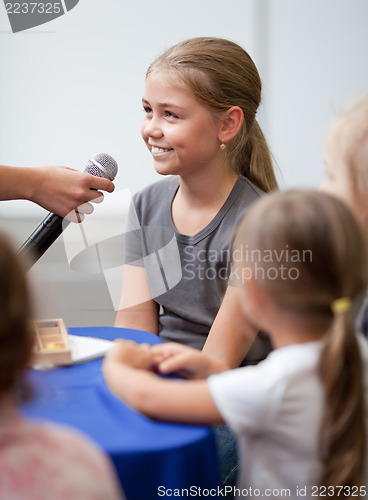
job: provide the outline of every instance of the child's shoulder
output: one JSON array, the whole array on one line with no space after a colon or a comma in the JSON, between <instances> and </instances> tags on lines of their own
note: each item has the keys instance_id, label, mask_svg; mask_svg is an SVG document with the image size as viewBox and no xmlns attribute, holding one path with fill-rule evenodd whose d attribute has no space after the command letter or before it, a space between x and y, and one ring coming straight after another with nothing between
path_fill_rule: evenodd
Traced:
<instances>
[{"instance_id":1,"label":"child's shoulder","mask_svg":"<svg viewBox=\"0 0 368 500\"><path fill-rule=\"evenodd\" d=\"M243 190L257 198L258 198L264 195L265 193L262 189L257 186L252 182L245 176L244 175L240 175L238 181L238 183L242 190Z\"/></svg>"},{"instance_id":2,"label":"child's shoulder","mask_svg":"<svg viewBox=\"0 0 368 500\"><path fill-rule=\"evenodd\" d=\"M56 424L49 422L36 423L18 418L12 422L8 422L2 426L1 438L3 445L5 441L11 444L17 442L18 446L24 446L28 449L34 448L41 449L55 449L55 447L65 450L75 450L76 445L83 450L95 448L88 438L72 428L60 424Z\"/></svg>"},{"instance_id":3,"label":"child's shoulder","mask_svg":"<svg viewBox=\"0 0 368 500\"><path fill-rule=\"evenodd\" d=\"M156 206L169 198L172 199L179 185L179 180L177 176L169 176L147 186L133 195L133 199L135 206L150 206L153 202Z\"/></svg>"},{"instance_id":4,"label":"child's shoulder","mask_svg":"<svg viewBox=\"0 0 368 500\"><path fill-rule=\"evenodd\" d=\"M263 361L254 366L247 366L240 368L239 375L246 377L257 379L260 377L268 379L271 386L277 386L279 382L288 380L292 381L296 380L299 376L307 376L307 374L313 375L315 373L322 347L322 342L318 341L303 343L293 344L273 350Z\"/></svg>"},{"instance_id":5,"label":"child's shoulder","mask_svg":"<svg viewBox=\"0 0 368 500\"><path fill-rule=\"evenodd\" d=\"M151 196L159 194L157 193L175 192L179 185L179 178L176 176L171 176L171 175L150 184L136 193L133 197L140 198L145 198Z\"/></svg>"},{"instance_id":6,"label":"child's shoulder","mask_svg":"<svg viewBox=\"0 0 368 500\"><path fill-rule=\"evenodd\" d=\"M236 184L234 185L233 189L228 198L225 206L231 207L231 211L233 215L237 211L238 216L242 216L245 211L249 209L251 205L265 195L265 192L258 187L250 181L246 176L240 175L237 180Z\"/></svg>"},{"instance_id":7,"label":"child's shoulder","mask_svg":"<svg viewBox=\"0 0 368 500\"><path fill-rule=\"evenodd\" d=\"M117 487L110 463L106 457L90 439L80 432L69 427L49 422L41 423L36 423L17 418L16 422L11 422L2 428L0 434L0 461L11 478L5 486L6 498L13 498L13 493L17 490L17 498L40 498L40 492L53 490L55 499L64 498L63 492L66 488L74 492L68 499L90 498L95 490L101 488L101 498L119 498ZM115 496L111 494L116 489Z\"/></svg>"},{"instance_id":8,"label":"child's shoulder","mask_svg":"<svg viewBox=\"0 0 368 500\"><path fill-rule=\"evenodd\" d=\"M322 347L322 341L318 340L309 342L291 344L287 346L276 349L269 354L269 360L275 365L279 365L282 372L286 373L288 372L292 373L307 370L314 369L318 361Z\"/></svg>"}]
</instances>

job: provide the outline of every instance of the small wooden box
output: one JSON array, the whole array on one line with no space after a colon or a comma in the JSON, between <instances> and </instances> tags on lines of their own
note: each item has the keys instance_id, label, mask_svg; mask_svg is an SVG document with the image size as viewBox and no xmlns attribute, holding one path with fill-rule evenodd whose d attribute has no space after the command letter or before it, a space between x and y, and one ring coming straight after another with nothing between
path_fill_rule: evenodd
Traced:
<instances>
[{"instance_id":1,"label":"small wooden box","mask_svg":"<svg viewBox=\"0 0 368 500\"><path fill-rule=\"evenodd\" d=\"M32 357L31 364L44 366L55 365L66 365L71 364L72 358L71 347L65 325L63 319L51 319L49 320L41 320L33 322L35 334L35 344Z\"/></svg>"}]
</instances>

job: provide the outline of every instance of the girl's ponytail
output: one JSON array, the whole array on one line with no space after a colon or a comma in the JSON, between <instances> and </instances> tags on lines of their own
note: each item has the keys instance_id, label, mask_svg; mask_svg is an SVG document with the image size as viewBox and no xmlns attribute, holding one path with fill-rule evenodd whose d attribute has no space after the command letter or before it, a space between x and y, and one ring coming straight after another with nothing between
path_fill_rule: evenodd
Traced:
<instances>
[{"instance_id":1,"label":"girl's ponytail","mask_svg":"<svg viewBox=\"0 0 368 500\"><path fill-rule=\"evenodd\" d=\"M242 140L238 140L238 147L234 149L233 156L233 162L234 170L239 174L245 176L254 184L266 192L277 190L278 186L274 170L270 151L263 133L256 119L254 119L248 133L244 132L249 136Z\"/></svg>"},{"instance_id":2,"label":"girl's ponytail","mask_svg":"<svg viewBox=\"0 0 368 500\"><path fill-rule=\"evenodd\" d=\"M356 489L362 486L367 446L365 401L362 350L359 339L355 331L351 305L358 306L361 298L366 292L368 281L367 244L361 227L345 203L335 197L320 192L296 191L268 194L250 209L238 231L236 250L246 243L243 266L255 274L257 269L258 275L257 286L268 294L279 308L291 317L295 322L316 331L323 332L323 342L317 368L322 388L325 395L320 428L319 451L321 463L320 484L326 487L326 496L338 496L336 486L344 487L339 496L360 496ZM258 260L248 257L255 255L267 256L271 248L285 274L275 274L275 258Z\"/></svg>"},{"instance_id":3,"label":"girl's ponytail","mask_svg":"<svg viewBox=\"0 0 368 500\"><path fill-rule=\"evenodd\" d=\"M334 316L332 327L325 337L319 365L319 373L325 389L325 411L321 431L321 443L323 470L321 485L328 487L341 485L352 488L362 486L366 443L365 424L365 409L363 383L363 369L358 342L350 309L348 299L338 299L333 302Z\"/></svg>"}]
</instances>

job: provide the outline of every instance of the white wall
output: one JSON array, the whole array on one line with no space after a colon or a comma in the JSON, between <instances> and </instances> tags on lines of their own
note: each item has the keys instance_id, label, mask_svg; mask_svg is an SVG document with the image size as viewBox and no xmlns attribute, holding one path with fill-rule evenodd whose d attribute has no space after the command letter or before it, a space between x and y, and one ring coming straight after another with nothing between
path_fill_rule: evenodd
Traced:
<instances>
[{"instance_id":1,"label":"white wall","mask_svg":"<svg viewBox=\"0 0 368 500\"><path fill-rule=\"evenodd\" d=\"M122 0L80 0L79 4L67 14L51 22L28 31L12 34L2 1L0 9L0 163L14 165L66 165L83 170L88 157L98 152L107 152L117 159L119 170L116 183L117 190L127 188L133 193L158 178L140 135L141 103L146 68L155 56L177 41L194 36L211 35L229 38L240 44L250 53L258 67L264 84L263 102L259 118L281 172L279 178L281 187L303 186L316 188L323 177L323 144L333 116L346 102L368 90L368 67L366 63L368 4L366 0L188 0L126 1ZM45 282L64 282L63 295L78 282L85 294L89 309L95 309L88 279L69 270L62 247L50 249L35 268ZM0 202L0 223L21 242L45 215L44 211L28 202ZM61 316L69 315L74 303L69 296ZM96 280L96 287L101 290L102 280ZM74 305L75 314L80 314L80 306ZM10 221L15 216L19 222Z\"/></svg>"},{"instance_id":2,"label":"white wall","mask_svg":"<svg viewBox=\"0 0 368 500\"><path fill-rule=\"evenodd\" d=\"M216 35L230 38L244 45L251 53L255 53L255 27L253 21L254 1L232 0L226 5L215 0L189 0L182 2L167 0L129 2L121 0L80 0L79 4L66 15L30 31L11 34L4 6L0 3L0 158L2 163L20 165L64 164L83 170L88 156L104 151L115 157L119 165L119 172L116 184L118 188L129 188L134 192L157 178L148 153L140 136L140 124L143 117L141 102L144 86L145 71L152 60L165 48L185 38L201 35Z\"/></svg>"},{"instance_id":3,"label":"white wall","mask_svg":"<svg viewBox=\"0 0 368 500\"><path fill-rule=\"evenodd\" d=\"M323 157L323 145L330 126L337 113L350 101L360 95L368 92L368 65L366 64L368 43L368 2L364 0L269 0L268 5L266 72L264 76L267 117L266 133L283 175L282 186L296 186L315 187L319 185L324 174Z\"/></svg>"},{"instance_id":4,"label":"white wall","mask_svg":"<svg viewBox=\"0 0 368 500\"><path fill-rule=\"evenodd\" d=\"M284 186L302 185L315 186L321 181L322 146L332 115L347 101L368 89L368 69L365 52L368 45L368 2L364 0L231 0L225 3L218 0L188 0L184 2L165 0L128 2L121 0L80 0L79 4L67 14L51 22L28 31L12 34L4 6L0 3L0 162L14 165L63 164L82 169L91 154L106 151L117 159L120 169L116 183L119 188L130 188L133 192L156 179L149 156L140 137L139 127L142 117L140 101L143 92L145 70L154 57L166 47L184 38L200 35L211 35L227 37L243 45L251 54L259 68L264 84L264 108L261 112L261 121L283 175L281 182ZM8 204L1 204L1 213L8 208Z\"/></svg>"}]
</instances>

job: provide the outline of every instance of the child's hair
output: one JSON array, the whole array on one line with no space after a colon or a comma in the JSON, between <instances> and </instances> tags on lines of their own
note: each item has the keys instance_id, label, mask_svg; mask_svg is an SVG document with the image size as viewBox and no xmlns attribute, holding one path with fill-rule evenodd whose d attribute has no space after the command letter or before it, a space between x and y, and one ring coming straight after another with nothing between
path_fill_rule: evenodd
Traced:
<instances>
[{"instance_id":1,"label":"child's hair","mask_svg":"<svg viewBox=\"0 0 368 500\"><path fill-rule=\"evenodd\" d=\"M4 234L0 233L0 397L10 393L15 390L28 389L25 384L19 385L21 381L21 375L30 359L33 342L29 324L31 313L30 295L27 287L25 271L10 242Z\"/></svg>"},{"instance_id":2,"label":"child's hair","mask_svg":"<svg viewBox=\"0 0 368 500\"><path fill-rule=\"evenodd\" d=\"M329 486L356 486L362 484L366 441L364 392L363 387L363 366L351 311L333 313L331 306L338 298L349 298L352 302L361 300L367 286L367 255L365 241L360 226L344 203L324 193L304 191L291 191L282 193L274 193L264 197L252 207L241 224L234 246L234 263L241 261L241 268L244 278L253 276L257 285L268 294L279 308L289 314L297 323L326 330L318 370L325 389L326 399L324 418L321 429L321 458L324 466L320 485Z\"/></svg>"},{"instance_id":3,"label":"child's hair","mask_svg":"<svg viewBox=\"0 0 368 500\"><path fill-rule=\"evenodd\" d=\"M198 101L206 105L215 113L223 113L233 106L239 106L244 114L244 122L241 129L235 138L227 144L226 154L232 167L236 173L247 176L252 182L266 192L272 191L278 188L271 157L265 138L256 119L256 115L261 99L261 82L259 74L253 61L246 51L238 45L226 39L205 37L199 37L184 41L168 49L151 64L147 71L146 78L156 69L170 72L180 84L191 90Z\"/></svg>"},{"instance_id":4,"label":"child's hair","mask_svg":"<svg viewBox=\"0 0 368 500\"><path fill-rule=\"evenodd\" d=\"M342 160L341 164L348 170L348 178L350 181L350 188L353 194L366 203L366 199L368 190L368 94L355 101L341 113L334 125L332 129L339 133L338 137Z\"/></svg>"}]
</instances>

